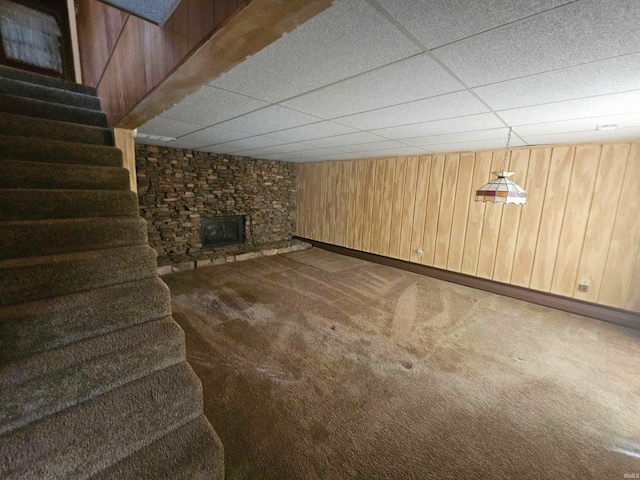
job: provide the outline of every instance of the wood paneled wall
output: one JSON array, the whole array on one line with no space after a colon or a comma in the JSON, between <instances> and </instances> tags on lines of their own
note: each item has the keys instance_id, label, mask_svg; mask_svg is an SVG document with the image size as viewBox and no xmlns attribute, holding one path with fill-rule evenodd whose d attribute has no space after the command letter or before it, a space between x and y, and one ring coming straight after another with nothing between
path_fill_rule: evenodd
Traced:
<instances>
[{"instance_id":1,"label":"wood paneled wall","mask_svg":"<svg viewBox=\"0 0 640 480\"><path fill-rule=\"evenodd\" d=\"M77 22L83 78L84 83L97 88L103 103L103 109L110 115L110 122L114 125L143 98L166 78L189 54L224 22L250 1L248 0L183 0L163 28L95 0L77 0Z\"/></svg>"},{"instance_id":2,"label":"wood paneled wall","mask_svg":"<svg viewBox=\"0 0 640 480\"><path fill-rule=\"evenodd\" d=\"M494 176L490 173L501 168L505 150L301 164L298 171L297 216L297 235L324 242L587 301L640 312L640 143L631 143L554 146L512 149L509 156L509 169L518 172L511 178L529 191L526 206L475 202L474 191ZM579 281L588 278L591 283L587 292L578 291Z\"/></svg>"}]
</instances>

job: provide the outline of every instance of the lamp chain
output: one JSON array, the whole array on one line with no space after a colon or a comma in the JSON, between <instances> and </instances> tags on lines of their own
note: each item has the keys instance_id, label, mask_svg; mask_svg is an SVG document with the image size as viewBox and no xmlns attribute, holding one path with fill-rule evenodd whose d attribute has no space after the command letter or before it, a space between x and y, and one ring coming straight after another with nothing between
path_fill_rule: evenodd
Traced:
<instances>
[{"instance_id":1,"label":"lamp chain","mask_svg":"<svg viewBox=\"0 0 640 480\"><path fill-rule=\"evenodd\" d=\"M509 130L507 142L504 155L503 166L503 171L507 171L507 163L508 151L510 143L512 132L512 127L509 127Z\"/></svg>"}]
</instances>

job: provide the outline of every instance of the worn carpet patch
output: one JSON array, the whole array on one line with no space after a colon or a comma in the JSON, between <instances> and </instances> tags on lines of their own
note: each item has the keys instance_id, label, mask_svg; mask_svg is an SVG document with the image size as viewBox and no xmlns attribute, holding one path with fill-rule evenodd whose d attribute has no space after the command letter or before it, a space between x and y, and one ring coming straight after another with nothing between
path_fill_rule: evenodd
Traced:
<instances>
[{"instance_id":1,"label":"worn carpet patch","mask_svg":"<svg viewBox=\"0 0 640 480\"><path fill-rule=\"evenodd\" d=\"M640 332L313 248L305 251L174 274L164 277L171 289L174 317L186 332L188 360L204 384L204 410L225 446L226 479L297 479L566 478L615 479L640 472Z\"/></svg>"}]
</instances>

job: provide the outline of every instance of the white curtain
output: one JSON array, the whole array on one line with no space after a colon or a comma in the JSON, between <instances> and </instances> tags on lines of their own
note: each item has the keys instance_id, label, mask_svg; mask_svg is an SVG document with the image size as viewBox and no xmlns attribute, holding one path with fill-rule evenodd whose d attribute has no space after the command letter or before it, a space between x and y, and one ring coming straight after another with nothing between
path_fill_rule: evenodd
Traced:
<instances>
[{"instance_id":1,"label":"white curtain","mask_svg":"<svg viewBox=\"0 0 640 480\"><path fill-rule=\"evenodd\" d=\"M62 74L63 68L60 46L61 31L56 19L50 15L7 0L0 0L0 31L3 45L7 58L35 66L56 71Z\"/></svg>"}]
</instances>

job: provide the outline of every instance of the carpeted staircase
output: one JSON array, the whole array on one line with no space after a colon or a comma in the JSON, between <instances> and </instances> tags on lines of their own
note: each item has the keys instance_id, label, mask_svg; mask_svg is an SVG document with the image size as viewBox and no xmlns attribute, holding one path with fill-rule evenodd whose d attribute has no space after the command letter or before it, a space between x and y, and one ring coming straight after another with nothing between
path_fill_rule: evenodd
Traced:
<instances>
[{"instance_id":1,"label":"carpeted staircase","mask_svg":"<svg viewBox=\"0 0 640 480\"><path fill-rule=\"evenodd\" d=\"M0 66L0 479L42 479L223 478L222 446L202 411L202 391L200 382L186 362L184 333L172 319L168 287L157 277L155 253L147 244L146 224L138 215L137 196L129 190L128 173L122 166L121 152L115 148L95 90L85 86Z\"/></svg>"}]
</instances>

